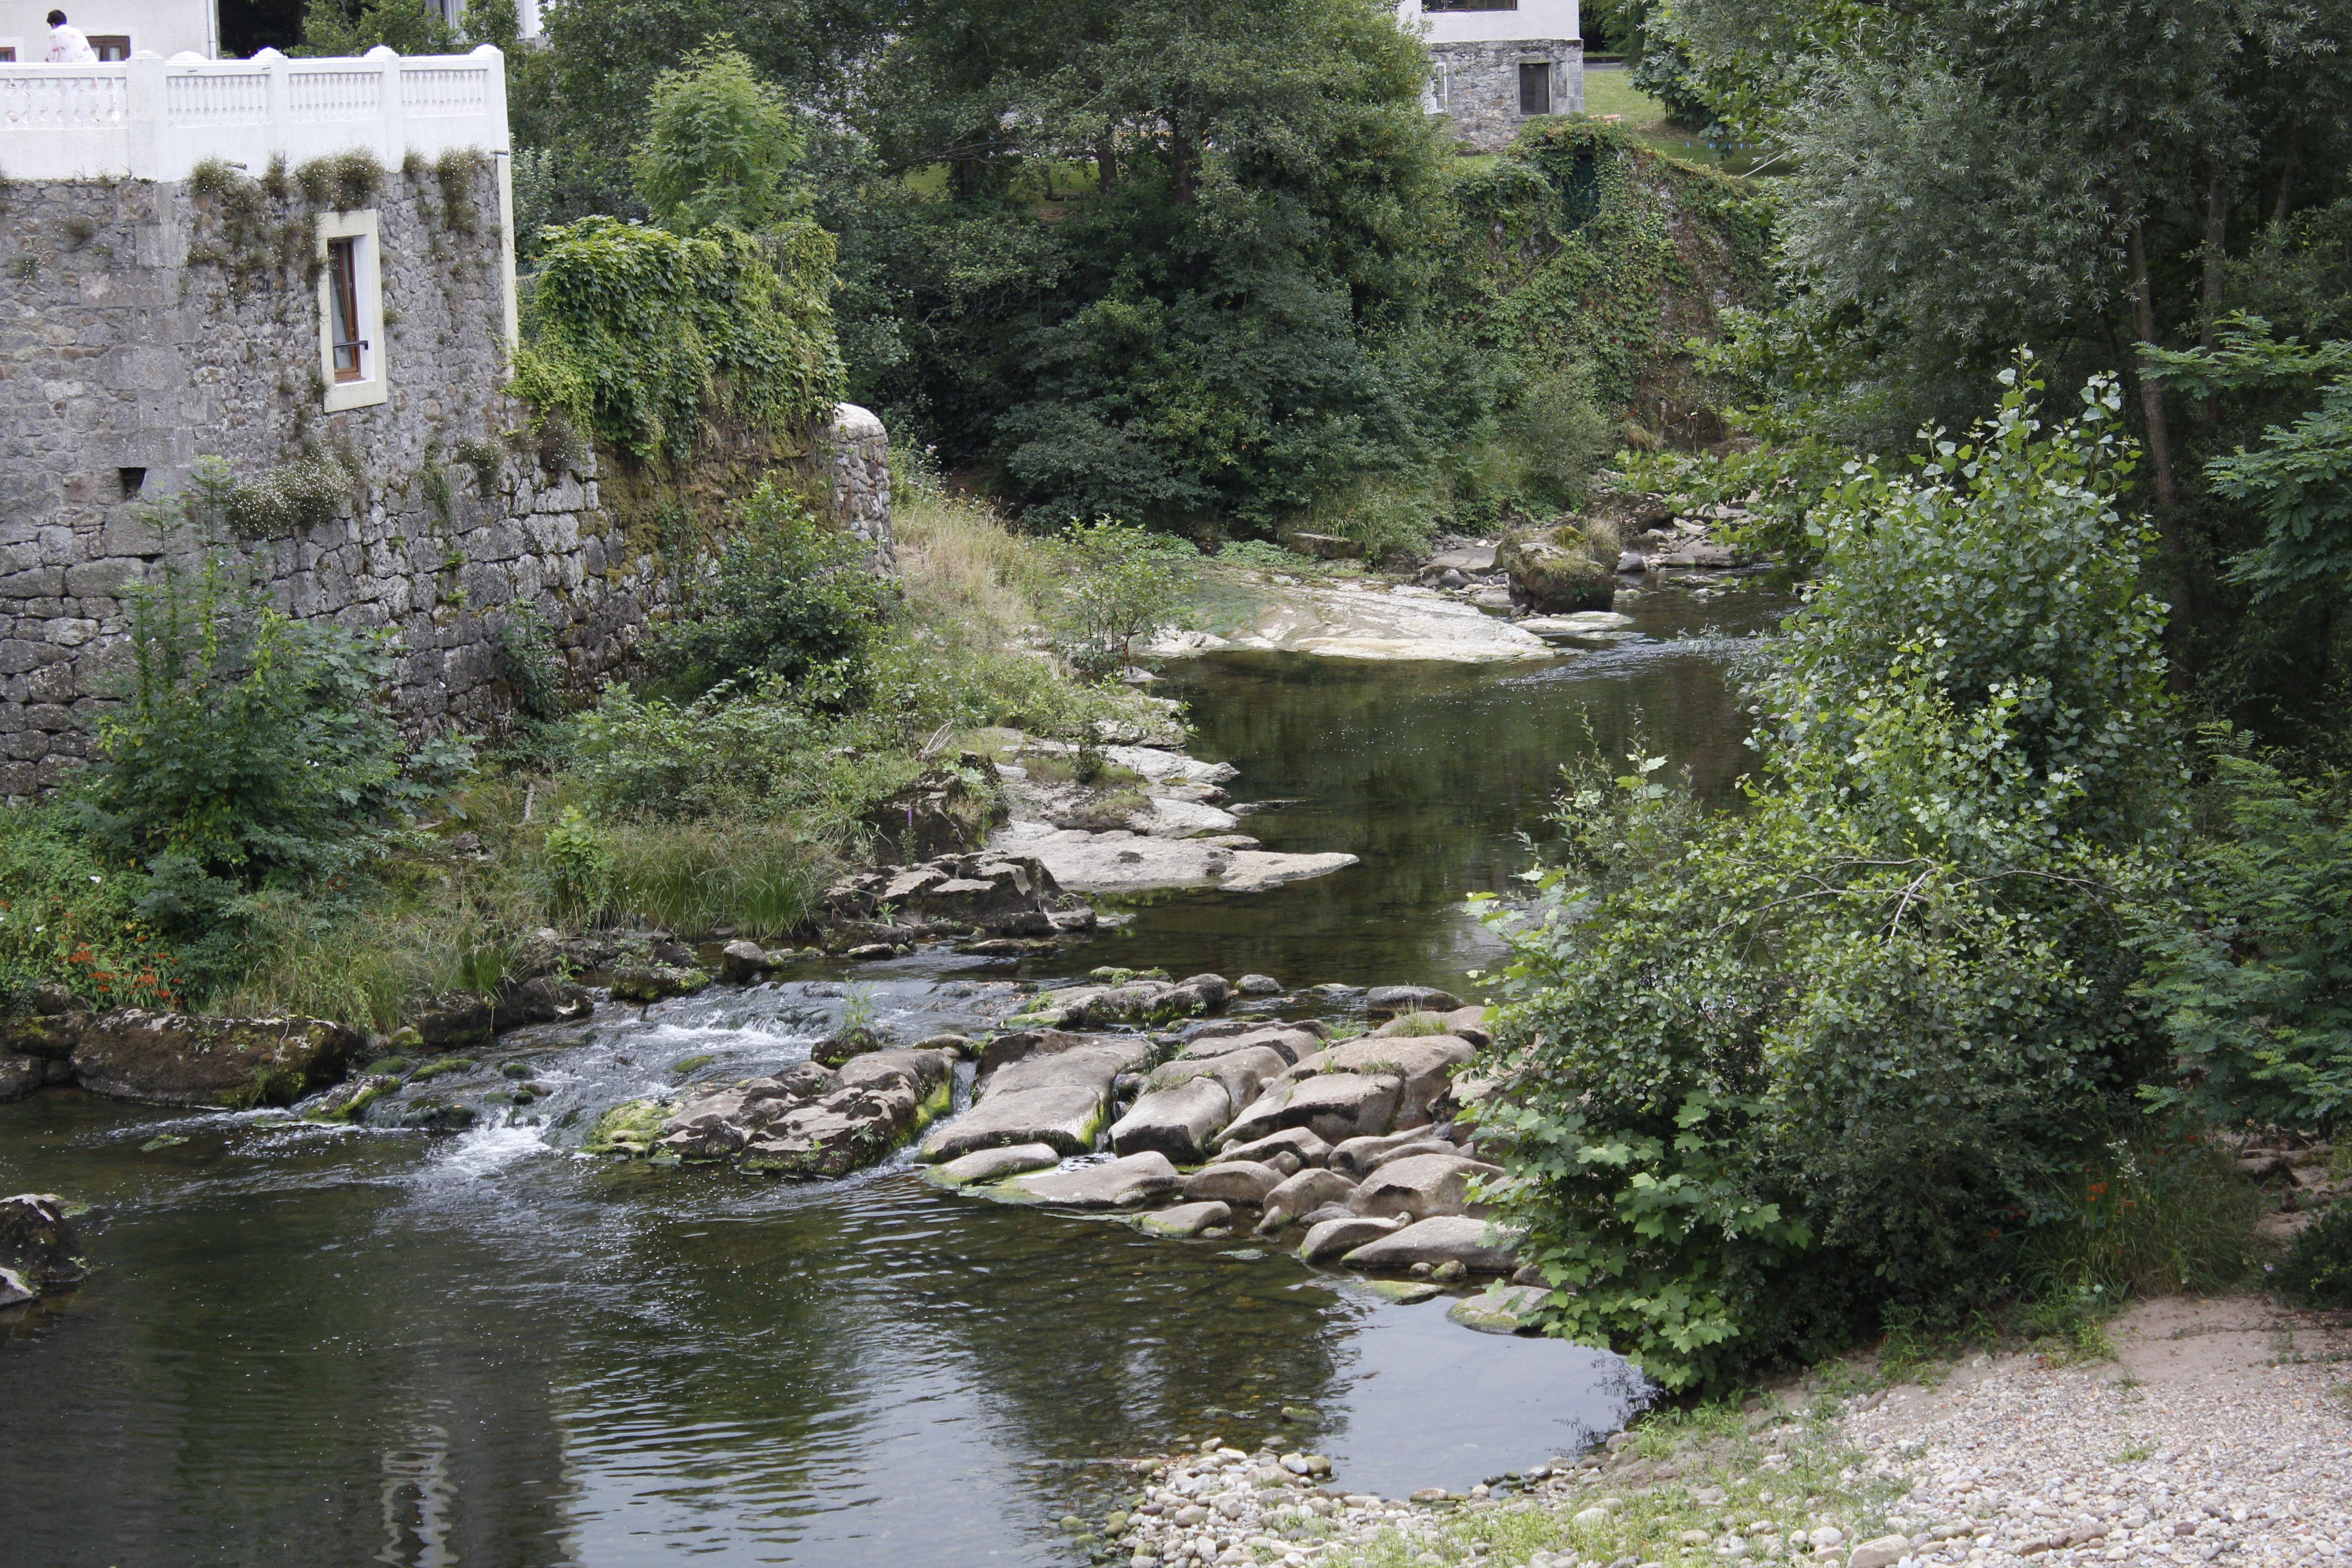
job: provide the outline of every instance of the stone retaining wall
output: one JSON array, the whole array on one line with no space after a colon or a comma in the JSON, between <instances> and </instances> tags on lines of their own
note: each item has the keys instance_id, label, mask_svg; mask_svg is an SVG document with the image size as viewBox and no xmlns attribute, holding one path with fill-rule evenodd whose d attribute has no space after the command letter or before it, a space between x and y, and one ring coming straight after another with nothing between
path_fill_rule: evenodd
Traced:
<instances>
[{"instance_id":1,"label":"stone retaining wall","mask_svg":"<svg viewBox=\"0 0 2352 1568\"><path fill-rule=\"evenodd\" d=\"M223 198L188 184L126 180L15 184L0 191L0 796L22 800L55 787L83 756L88 719L113 688L128 618L123 589L193 542L163 537L153 503L185 485L199 455L222 457L246 484L302 471L333 476L325 521L264 530L245 542L281 606L295 616L395 632L402 651L394 705L415 730L492 721L510 696L498 648L512 607L528 602L553 633L569 683L583 690L625 663L642 627L704 563L673 559L696 534L662 521L678 507L605 508L597 455L522 438L528 413L508 397L497 169L484 159L456 184L425 165L389 174L374 202L381 233L388 397L373 406L324 411L316 286L300 195L276 199L239 238ZM778 467L892 567L887 434L870 412L844 405L830 427L796 448L768 441L730 460L728 483L692 489L697 512ZM684 496L688 486L636 475L633 495Z\"/></svg>"}]
</instances>

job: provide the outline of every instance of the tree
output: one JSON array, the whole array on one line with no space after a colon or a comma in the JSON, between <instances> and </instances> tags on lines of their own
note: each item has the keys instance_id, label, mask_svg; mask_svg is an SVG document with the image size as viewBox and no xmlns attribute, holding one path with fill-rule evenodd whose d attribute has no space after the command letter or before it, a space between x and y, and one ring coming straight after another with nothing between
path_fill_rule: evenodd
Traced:
<instances>
[{"instance_id":1,"label":"tree","mask_svg":"<svg viewBox=\"0 0 2352 1568\"><path fill-rule=\"evenodd\" d=\"M2138 969L2117 906L2142 879L2142 851L2179 828L2159 609L2137 583L2144 538L2114 507L2129 464L2113 383L2094 383L2074 419L2046 423L2032 380L2011 374L1997 415L1960 440L1931 438L1910 477L1857 464L1822 510L1822 589L1793 616L1757 684L1761 757L1744 813L1709 818L1645 756L1620 775L1579 773L1561 803L1562 846L1529 909L1496 915L1513 948L1496 1037L1506 1081L1479 1111L1511 1173L1502 1197L1556 1293L1547 1308L1564 1332L1625 1350L1670 1388L1709 1382L1779 1354L1825 1349L1892 1301L1947 1315L1999 1284L2019 1231L2064 1221L2084 1165L2137 1113L2132 1094L2161 1056L2148 1023L2126 1004Z\"/></svg>"},{"instance_id":2,"label":"tree","mask_svg":"<svg viewBox=\"0 0 2352 1568\"><path fill-rule=\"evenodd\" d=\"M722 34L688 57L682 67L663 73L651 90L648 132L630 161L637 192L657 223L683 235L719 226L756 233L806 212L807 197L789 182L807 149L782 90L759 79L750 60Z\"/></svg>"},{"instance_id":3,"label":"tree","mask_svg":"<svg viewBox=\"0 0 2352 1568\"><path fill-rule=\"evenodd\" d=\"M1118 675L1133 666L1133 641L1176 621L1183 584L1171 546L1146 531L1106 516L1088 525L1073 521L1059 547L1069 572L1058 616L1061 630L1060 651L1079 672L1092 676Z\"/></svg>"}]
</instances>

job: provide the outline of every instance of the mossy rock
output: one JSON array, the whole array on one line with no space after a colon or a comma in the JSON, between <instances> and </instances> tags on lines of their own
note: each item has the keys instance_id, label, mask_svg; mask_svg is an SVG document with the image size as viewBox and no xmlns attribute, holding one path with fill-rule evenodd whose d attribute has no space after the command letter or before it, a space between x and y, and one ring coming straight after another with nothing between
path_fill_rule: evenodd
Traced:
<instances>
[{"instance_id":1,"label":"mossy rock","mask_svg":"<svg viewBox=\"0 0 2352 1568\"><path fill-rule=\"evenodd\" d=\"M648 1003L698 992L712 984L712 977L703 970L660 963L625 965L614 971L610 992L616 1000Z\"/></svg>"},{"instance_id":2,"label":"mossy rock","mask_svg":"<svg viewBox=\"0 0 2352 1568\"><path fill-rule=\"evenodd\" d=\"M1572 526L1562 526L1536 534L1507 534L1497 552L1497 564L1509 574L1515 599L1544 614L1609 609L1614 602L1615 580L1612 570L1591 558L1583 534Z\"/></svg>"},{"instance_id":3,"label":"mossy rock","mask_svg":"<svg viewBox=\"0 0 2352 1568\"><path fill-rule=\"evenodd\" d=\"M584 1152L592 1153L614 1153L644 1158L669 1116L669 1107L653 1100L636 1100L616 1106L603 1115L582 1145Z\"/></svg>"}]
</instances>

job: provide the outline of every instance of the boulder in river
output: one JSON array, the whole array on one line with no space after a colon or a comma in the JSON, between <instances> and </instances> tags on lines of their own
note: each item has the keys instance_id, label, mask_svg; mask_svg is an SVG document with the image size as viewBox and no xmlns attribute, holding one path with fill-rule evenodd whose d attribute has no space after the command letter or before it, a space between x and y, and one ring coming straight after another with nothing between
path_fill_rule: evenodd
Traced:
<instances>
[{"instance_id":1,"label":"boulder in river","mask_svg":"<svg viewBox=\"0 0 2352 1568\"><path fill-rule=\"evenodd\" d=\"M841 1175L872 1163L903 1144L948 1105L955 1058L950 1051L884 1050L855 1057L837 1070L812 1062L797 1063L778 1075L688 1094L670 1110L647 1152L688 1162L735 1161L745 1169L803 1177Z\"/></svg>"},{"instance_id":2,"label":"boulder in river","mask_svg":"<svg viewBox=\"0 0 2352 1568\"><path fill-rule=\"evenodd\" d=\"M408 1024L417 1034L422 1049L443 1052L480 1046L493 1037L495 1012L489 1001L469 990L455 990L418 1000L409 1010Z\"/></svg>"},{"instance_id":3,"label":"boulder in river","mask_svg":"<svg viewBox=\"0 0 2352 1568\"><path fill-rule=\"evenodd\" d=\"M1450 1152L1412 1155L1380 1165L1366 1177L1349 1203L1357 1214L1416 1221L1437 1215L1483 1214L1484 1210L1471 1204L1466 1188L1473 1178L1500 1175L1498 1168Z\"/></svg>"},{"instance_id":4,"label":"boulder in river","mask_svg":"<svg viewBox=\"0 0 2352 1568\"><path fill-rule=\"evenodd\" d=\"M1197 1201L1217 1201L1256 1208L1286 1179L1281 1172L1266 1165L1244 1162L1228 1162L1205 1166L1183 1178L1182 1191L1187 1198Z\"/></svg>"},{"instance_id":5,"label":"boulder in river","mask_svg":"<svg viewBox=\"0 0 2352 1568\"><path fill-rule=\"evenodd\" d=\"M1417 985L1387 985L1372 987L1365 995L1366 1010L1371 1016L1385 1018L1410 1013L1448 1013L1462 1006L1460 1001L1451 994L1431 987Z\"/></svg>"},{"instance_id":6,"label":"boulder in river","mask_svg":"<svg viewBox=\"0 0 2352 1568\"><path fill-rule=\"evenodd\" d=\"M1264 1227L1278 1227L1329 1204L1349 1202L1358 1185L1344 1175L1328 1170L1309 1168L1286 1178L1264 1197Z\"/></svg>"},{"instance_id":7,"label":"boulder in river","mask_svg":"<svg viewBox=\"0 0 2352 1568\"><path fill-rule=\"evenodd\" d=\"M558 975L541 975L510 982L501 986L491 1005L493 1030L500 1033L532 1025L572 1021L590 1016L595 1003L585 986Z\"/></svg>"},{"instance_id":8,"label":"boulder in river","mask_svg":"<svg viewBox=\"0 0 2352 1568\"><path fill-rule=\"evenodd\" d=\"M1189 1038L1180 1054L1185 1059L1201 1059L1263 1048L1278 1053L1286 1068L1323 1048L1320 1037L1302 1028L1284 1026L1261 1026L1233 1031L1229 1026L1215 1026Z\"/></svg>"},{"instance_id":9,"label":"boulder in river","mask_svg":"<svg viewBox=\"0 0 2352 1568\"><path fill-rule=\"evenodd\" d=\"M895 941L978 932L995 937L1050 937L1066 925L1091 925L1091 912L1064 891L1052 872L1040 860L1022 853L944 855L920 864L878 868L851 875L829 889L818 907L818 920L842 935L876 932L887 923Z\"/></svg>"},{"instance_id":10,"label":"boulder in river","mask_svg":"<svg viewBox=\"0 0 2352 1568\"><path fill-rule=\"evenodd\" d=\"M1501 1285L1456 1301L1446 1312L1451 1321L1478 1331L1503 1334L1531 1333L1538 1331L1535 1314L1551 1292L1544 1287Z\"/></svg>"},{"instance_id":11,"label":"boulder in river","mask_svg":"<svg viewBox=\"0 0 2352 1568\"><path fill-rule=\"evenodd\" d=\"M1216 1161L1247 1160L1266 1163L1278 1153L1287 1152L1298 1161L1301 1167L1323 1167L1329 1163L1333 1147L1307 1128L1293 1128L1249 1142L1228 1147L1215 1156Z\"/></svg>"},{"instance_id":12,"label":"boulder in river","mask_svg":"<svg viewBox=\"0 0 2352 1568\"><path fill-rule=\"evenodd\" d=\"M1382 1158L1401 1149L1443 1142L1439 1128L1424 1126L1396 1132L1360 1137L1342 1142L1331 1150L1328 1162L1331 1168L1360 1181L1371 1173ZM1443 1151L1420 1149L1425 1153Z\"/></svg>"},{"instance_id":13,"label":"boulder in river","mask_svg":"<svg viewBox=\"0 0 2352 1568\"><path fill-rule=\"evenodd\" d=\"M1453 1070L1475 1058L1475 1048L1458 1037L1443 1035L1416 1037L1362 1037L1330 1047L1300 1064L1297 1072L1392 1075L1402 1081L1390 1126L1400 1130L1430 1124L1440 1109L1449 1105ZM1360 1126L1360 1133L1384 1130Z\"/></svg>"},{"instance_id":14,"label":"boulder in river","mask_svg":"<svg viewBox=\"0 0 2352 1568\"><path fill-rule=\"evenodd\" d=\"M1232 1209L1223 1202L1204 1201L1182 1204L1142 1215L1139 1221L1139 1228L1149 1235L1175 1237L1190 1237L1210 1228L1230 1223Z\"/></svg>"},{"instance_id":15,"label":"boulder in river","mask_svg":"<svg viewBox=\"0 0 2352 1568\"><path fill-rule=\"evenodd\" d=\"M710 976L701 969L656 962L621 965L612 972L610 990L615 1000L649 1003L701 991L710 984Z\"/></svg>"},{"instance_id":16,"label":"boulder in river","mask_svg":"<svg viewBox=\"0 0 2352 1568\"><path fill-rule=\"evenodd\" d=\"M327 1020L299 1018L222 1018L124 1009L93 1016L81 1027L72 1058L74 1073L86 1089L107 1097L153 1104L234 1109L290 1104L309 1091L337 1080L362 1040L355 1032Z\"/></svg>"},{"instance_id":17,"label":"boulder in river","mask_svg":"<svg viewBox=\"0 0 2352 1568\"><path fill-rule=\"evenodd\" d=\"M936 1185L957 1187L996 1182L1012 1175L1058 1165L1064 1156L1051 1146L1040 1142L982 1150L927 1168L926 1178Z\"/></svg>"},{"instance_id":18,"label":"boulder in river","mask_svg":"<svg viewBox=\"0 0 2352 1568\"><path fill-rule=\"evenodd\" d=\"M79 1280L85 1272L79 1255L79 1241L62 1200L54 1194L25 1194L0 1200L0 1266L18 1275L34 1292Z\"/></svg>"},{"instance_id":19,"label":"boulder in river","mask_svg":"<svg viewBox=\"0 0 2352 1568\"><path fill-rule=\"evenodd\" d=\"M47 1079L47 1063L41 1058L25 1055L0 1054L0 1104L21 1099L43 1086Z\"/></svg>"},{"instance_id":20,"label":"boulder in river","mask_svg":"<svg viewBox=\"0 0 2352 1568\"><path fill-rule=\"evenodd\" d=\"M1149 1152L1069 1168L1015 1176L990 1190L992 1195L1018 1203L1085 1209L1131 1208L1176 1190L1181 1180L1174 1167L1163 1155Z\"/></svg>"},{"instance_id":21,"label":"boulder in river","mask_svg":"<svg viewBox=\"0 0 2352 1568\"><path fill-rule=\"evenodd\" d=\"M1109 1131L1110 1147L1121 1155L1153 1150L1180 1164L1198 1164L1204 1159L1209 1140L1232 1119L1234 1100L1227 1088L1212 1076L1202 1075L1145 1091Z\"/></svg>"},{"instance_id":22,"label":"boulder in river","mask_svg":"<svg viewBox=\"0 0 2352 1568\"><path fill-rule=\"evenodd\" d=\"M1068 1156L1088 1153L1108 1119L1112 1082L1123 1072L1139 1070L1150 1063L1152 1045L1146 1037L1045 1030L998 1037L982 1054L971 1110L932 1132L920 1157L937 1163L985 1148L1033 1142L1045 1142Z\"/></svg>"},{"instance_id":23,"label":"boulder in river","mask_svg":"<svg viewBox=\"0 0 2352 1568\"><path fill-rule=\"evenodd\" d=\"M1609 565L1591 559L1581 531L1570 525L1532 534L1507 534L1498 552L1497 563L1508 574L1513 601L1540 613L1610 609L1615 597L1614 549L1611 550Z\"/></svg>"},{"instance_id":24,"label":"boulder in river","mask_svg":"<svg viewBox=\"0 0 2352 1568\"><path fill-rule=\"evenodd\" d=\"M1436 1267L1457 1261L1469 1274L1509 1275L1518 1265L1509 1247L1488 1221L1464 1215L1446 1215L1422 1219L1347 1252L1341 1260L1348 1268L1370 1270L1402 1270L1424 1263Z\"/></svg>"},{"instance_id":25,"label":"boulder in river","mask_svg":"<svg viewBox=\"0 0 2352 1568\"><path fill-rule=\"evenodd\" d=\"M1283 989L1280 982L1273 977L1260 973L1246 973L1234 983L1235 991L1242 995L1255 996L1280 994Z\"/></svg>"},{"instance_id":26,"label":"boulder in river","mask_svg":"<svg viewBox=\"0 0 2352 1568\"><path fill-rule=\"evenodd\" d=\"M1324 1220L1311 1226L1301 1243L1298 1256L1305 1261L1315 1264L1335 1258L1389 1236L1402 1227L1398 1221L1372 1217L1353 1215Z\"/></svg>"},{"instance_id":27,"label":"boulder in river","mask_svg":"<svg viewBox=\"0 0 2352 1568\"><path fill-rule=\"evenodd\" d=\"M1394 1075L1330 1072L1297 1079L1286 1077L1268 1088L1218 1139L1221 1147L1249 1142L1288 1128L1305 1127L1328 1143L1387 1129L1393 1119L1403 1081Z\"/></svg>"}]
</instances>

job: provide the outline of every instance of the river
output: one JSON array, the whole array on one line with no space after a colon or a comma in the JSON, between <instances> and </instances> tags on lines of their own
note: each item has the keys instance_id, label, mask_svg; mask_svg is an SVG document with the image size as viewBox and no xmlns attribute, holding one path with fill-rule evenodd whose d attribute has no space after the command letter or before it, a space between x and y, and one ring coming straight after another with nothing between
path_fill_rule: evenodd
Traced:
<instances>
[{"instance_id":1,"label":"river","mask_svg":"<svg viewBox=\"0 0 2352 1568\"><path fill-rule=\"evenodd\" d=\"M663 1563L1065 1565L1088 1562L1055 1521L1118 1495L1113 1459L1214 1436L1328 1453L1348 1490L1460 1486L1574 1448L1618 1425L1639 1396L1638 1378L1606 1352L1460 1330L1435 1301L1406 1307L1243 1241L1151 1241L1117 1222L1046 1215L935 1191L901 1160L842 1182L799 1184L579 1157L559 1114L655 1086L681 1057L763 1071L800 1054L840 1010L840 974L816 972L502 1040L554 1090L539 1121L447 1136L292 1125L274 1117L173 1113L51 1090L0 1109L0 1192L54 1191L96 1206L86 1235L98 1270L83 1287L0 1329L0 1561L35 1565L617 1565ZM1710 606L1656 593L1639 601L1633 639L1553 664L1461 668L1234 654L1175 666L1160 689L1188 702L1201 755L1238 763L1236 800L1296 802L1249 819L1270 848L1352 851L1363 864L1326 879L1250 895L1179 894L1128 905L1133 920L1053 959L1047 980L1105 963L1274 974L1286 984L1420 982L1464 991L1497 949L1461 902L1472 891L1507 891L1528 860L1562 761L1591 742L1622 752L1639 716L1651 742L1718 791L1745 765L1716 625L1739 634L1777 606L1738 595ZM995 969L931 954L858 970L885 1022L911 1034L980 1017Z\"/></svg>"}]
</instances>

